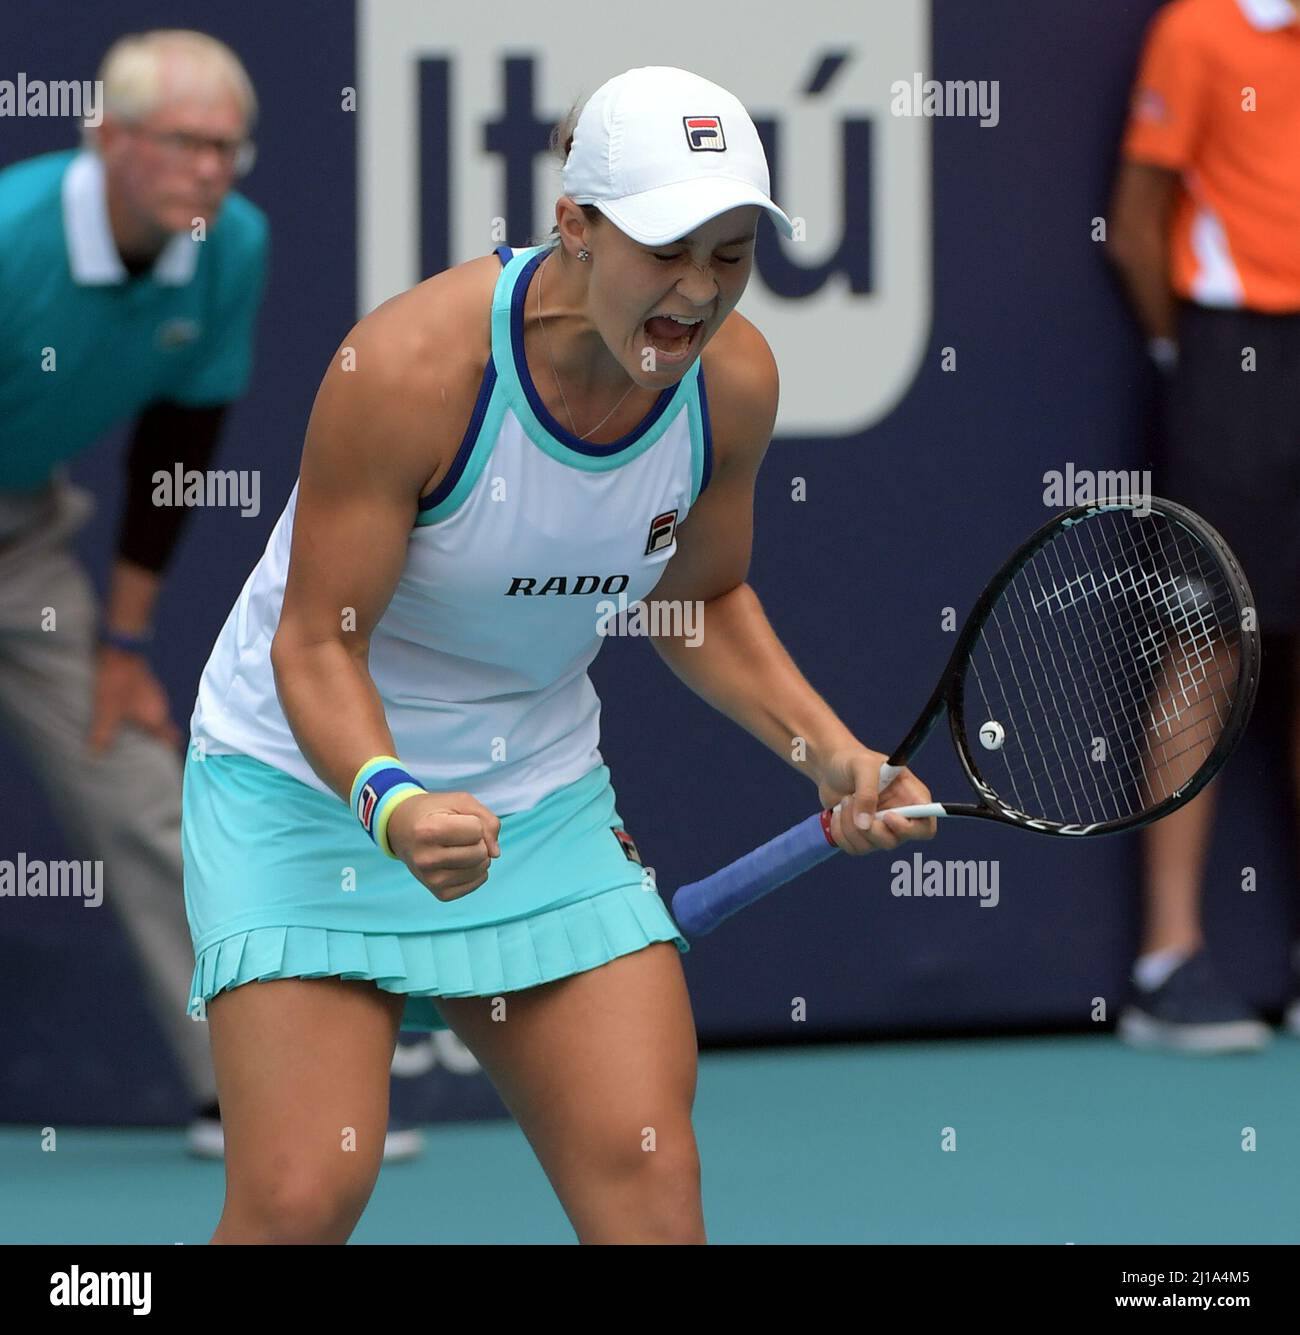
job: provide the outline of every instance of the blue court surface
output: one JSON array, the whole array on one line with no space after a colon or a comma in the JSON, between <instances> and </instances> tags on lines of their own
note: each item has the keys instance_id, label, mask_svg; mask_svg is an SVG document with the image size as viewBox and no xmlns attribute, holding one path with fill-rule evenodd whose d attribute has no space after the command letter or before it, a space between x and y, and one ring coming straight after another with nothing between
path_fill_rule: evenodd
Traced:
<instances>
[{"instance_id":1,"label":"blue court surface","mask_svg":"<svg viewBox=\"0 0 1300 1335\"><path fill-rule=\"evenodd\" d=\"M706 1218L712 1243L827 1243L1296 1243L1299 1239L1300 1140L1295 1135L1295 1108L1300 1105L1300 1041L1282 1035L1261 1054L1201 1059L1132 1052L1107 1035L866 1044L709 1053L702 1057L695 1120L703 1160ZM40 1127L0 1129L0 1178L5 1184L0 1243L204 1243L217 1222L224 1188L221 1164L192 1161L182 1153L182 1132L58 1128L58 1151L42 1153ZM524 1138L511 1121L430 1126L423 1158L385 1167L354 1243L568 1243L574 1236Z\"/></svg>"}]
</instances>

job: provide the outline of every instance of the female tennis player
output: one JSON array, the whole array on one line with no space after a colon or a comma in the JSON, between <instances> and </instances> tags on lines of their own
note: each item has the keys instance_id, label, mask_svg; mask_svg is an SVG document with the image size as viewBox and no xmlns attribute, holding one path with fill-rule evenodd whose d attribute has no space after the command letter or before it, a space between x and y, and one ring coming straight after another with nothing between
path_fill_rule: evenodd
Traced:
<instances>
[{"instance_id":1,"label":"female tennis player","mask_svg":"<svg viewBox=\"0 0 1300 1335\"><path fill-rule=\"evenodd\" d=\"M209 1016L227 1146L227 1196L213 1242L345 1242L376 1182L386 1128L389 1066L399 1028L451 1028L478 1058L530 1141L581 1242L704 1242L692 1114L697 1044L679 953L689 948L644 874L598 749L598 700L586 671L601 643L599 601L661 596L704 604L703 643L659 636L655 647L683 681L815 782L841 848L858 854L933 834L934 824L874 813L930 794L906 771L876 802L881 754L859 742L796 670L747 585L754 479L776 419L777 371L763 335L733 309L746 287L761 213L791 235L792 223L769 198L769 172L755 127L735 96L674 67L644 67L609 80L555 136L566 154L555 231L544 244L462 263L384 304L352 329L317 394L295 491L219 636L200 683L183 799L186 894L197 959L192 1004Z\"/></svg>"}]
</instances>

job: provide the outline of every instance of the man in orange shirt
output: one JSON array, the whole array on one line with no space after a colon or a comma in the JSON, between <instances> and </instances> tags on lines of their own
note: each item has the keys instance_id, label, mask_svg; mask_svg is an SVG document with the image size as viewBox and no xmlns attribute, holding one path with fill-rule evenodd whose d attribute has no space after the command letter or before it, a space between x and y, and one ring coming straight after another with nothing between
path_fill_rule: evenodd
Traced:
<instances>
[{"instance_id":1,"label":"man in orange shirt","mask_svg":"<svg viewBox=\"0 0 1300 1335\"><path fill-rule=\"evenodd\" d=\"M1294 0L1175 0L1160 10L1150 24L1132 101L1112 207L1108 247L1168 388L1165 455L1157 490L1203 513L1235 550L1253 587L1268 662L1290 673L1300 701L1300 264L1300 13ZM1120 1016L1120 1035L1134 1044L1204 1051L1259 1048L1269 1040L1268 1028L1219 976L1204 945L1198 904L1216 796L1214 784L1180 812L1144 831L1146 921L1132 999ZM1293 706L1289 741L1293 782L1300 799L1300 708ZM1287 1012L1287 1027L1300 1034L1300 1001Z\"/></svg>"}]
</instances>

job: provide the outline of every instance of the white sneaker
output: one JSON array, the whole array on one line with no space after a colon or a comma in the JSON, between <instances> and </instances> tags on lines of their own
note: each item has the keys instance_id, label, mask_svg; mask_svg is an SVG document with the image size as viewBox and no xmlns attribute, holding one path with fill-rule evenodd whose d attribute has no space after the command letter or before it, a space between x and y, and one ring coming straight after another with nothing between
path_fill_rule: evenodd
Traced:
<instances>
[{"instance_id":1,"label":"white sneaker","mask_svg":"<svg viewBox=\"0 0 1300 1335\"><path fill-rule=\"evenodd\" d=\"M186 1150L192 1156L205 1159L221 1159L224 1155L224 1137L220 1116L205 1108L193 1119L188 1128L186 1138Z\"/></svg>"},{"instance_id":2,"label":"white sneaker","mask_svg":"<svg viewBox=\"0 0 1300 1335\"><path fill-rule=\"evenodd\" d=\"M416 1127L395 1124L391 1121L386 1133L383 1158L385 1162L398 1162L417 1158L423 1153L425 1145L423 1133Z\"/></svg>"}]
</instances>

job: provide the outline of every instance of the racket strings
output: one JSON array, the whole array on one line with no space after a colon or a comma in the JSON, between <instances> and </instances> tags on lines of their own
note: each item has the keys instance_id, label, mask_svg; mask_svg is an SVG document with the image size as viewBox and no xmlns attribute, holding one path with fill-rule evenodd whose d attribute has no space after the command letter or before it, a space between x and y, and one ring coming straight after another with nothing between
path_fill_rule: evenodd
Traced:
<instances>
[{"instance_id":1,"label":"racket strings","mask_svg":"<svg viewBox=\"0 0 1300 1335\"><path fill-rule=\"evenodd\" d=\"M1147 613L1154 612L1155 622L1131 637L1147 683L1172 669L1177 679L1177 695L1165 690L1156 696L1153 709L1135 714L1132 723L1145 725L1145 734L1128 754L1140 760L1144 782L1139 791L1145 805L1169 795L1205 760L1225 721L1220 706L1221 694L1200 692L1209 675L1206 667L1215 661L1214 642L1235 637L1234 605L1226 582L1219 577L1217 562L1207 560L1208 553L1189 538L1180 543L1167 520L1153 526L1130 516L1127 531L1133 550L1123 555L1139 557L1140 567L1132 571L1131 593ZM1100 557L1102 547L1112 564L1119 558L1114 523L1082 528L1093 545L1093 556ZM1200 744L1195 766L1179 771L1171 762L1194 747L1169 747L1168 742L1176 734ZM1216 715L1217 725L1208 731L1204 725L1209 715ZM1210 592L1213 583L1219 584L1222 597ZM1161 724L1168 730L1169 737L1159 737ZM1207 707L1200 712L1194 707L1199 700ZM1228 685L1219 670L1219 686Z\"/></svg>"},{"instance_id":2,"label":"racket strings","mask_svg":"<svg viewBox=\"0 0 1300 1335\"><path fill-rule=\"evenodd\" d=\"M1115 626L1116 606L1112 603L1107 609L1106 645L1124 657L1127 670L1117 683L1126 694L1125 728L1116 734L1124 737L1126 744L1119 752L1125 763L1129 779L1136 781L1140 773L1149 792L1151 785L1143 760L1147 749L1140 744L1150 724L1144 716L1149 694L1138 695L1134 682L1152 680L1168 650L1167 615L1131 634L1128 642L1122 638L1124 628ZM1142 553L1148 564L1140 571L1129 569L1128 598L1142 600L1167 613L1174 609L1169 597L1177 582L1171 578L1159 579L1153 576L1151 565L1155 555L1148 542ZM1112 564L1119 560L1108 533L1095 531L1088 535L1093 541L1093 556L1101 560L1098 542L1106 544L1106 557Z\"/></svg>"},{"instance_id":3,"label":"racket strings","mask_svg":"<svg viewBox=\"0 0 1300 1335\"><path fill-rule=\"evenodd\" d=\"M991 619L1001 634L1004 658L1019 689L1022 705L1027 705L1018 658L1036 658L1038 670L1033 676L1039 716L1052 722L1033 736L1051 737L1053 756L1027 754L1017 766L1013 748L1003 752L1013 799L1022 810L1029 810L1019 784L1027 776L1036 802L1033 811L1059 813L1053 818L1080 824L1090 823L1089 814L1102 809L1110 819L1118 804L1107 801L1106 780L1093 765L1090 770L1068 762L1060 751L1061 711L1050 706L1039 683L1051 682L1073 686L1073 705L1064 721L1073 733L1075 752L1090 754L1096 732L1086 730L1082 719L1098 717L1094 702L1100 703L1114 732L1120 732L1121 721L1107 692L1090 690L1086 701L1081 686L1088 683L1084 664L1071 664L1070 649L1085 646L1098 682L1107 679L1097 663L1097 644L1116 652L1124 649L1111 627L1096 622L1097 593L1114 593L1114 576L1099 586L1091 575L1070 574L1047 556L1037 581L1038 599L1029 605L1031 579L1015 579L1004 595L1007 605L997 604ZM1043 663L1040 637L1024 634L1024 626L1053 624L1039 615L1045 608L1063 613L1068 609L1087 610L1092 617L1091 636L1076 636L1069 646L1057 625L1056 631L1051 665ZM1092 793L1076 793L1070 779L1077 773L1091 780ZM1042 774L1054 800L1045 804L1037 775ZM1017 652L1012 653L1006 634L1008 619L1016 636ZM1131 781L1138 779L1124 752ZM978 678L979 656L971 661ZM1042 585L1045 578L1053 584L1050 592Z\"/></svg>"},{"instance_id":4,"label":"racket strings","mask_svg":"<svg viewBox=\"0 0 1300 1335\"><path fill-rule=\"evenodd\" d=\"M1068 645L1053 622L1047 622L1048 627L1055 630L1055 644L1051 647L1051 666L1043 665L1043 678L1050 681L1054 674L1074 698L1067 698L1066 721L1073 733L1066 755L1062 756L1058 741L1053 743L1054 758L1057 763L1056 774L1061 775L1066 795L1056 803L1059 810L1069 811L1075 823L1086 823L1093 796L1098 804L1105 800L1101 775L1080 771L1081 787L1086 788L1087 780L1091 779L1094 794L1078 793L1070 780L1078 768L1070 763L1069 757L1088 747L1095 732L1090 732L1084 720L1096 714L1089 700L1085 700L1082 688L1086 681L1079 662L1071 660L1071 649L1078 646ZM1019 587L1015 591L1021 616L1029 617L1029 610L1025 604L1025 590ZM1029 641L1036 649L1043 637L1035 637ZM1061 652L1058 660L1057 647Z\"/></svg>"},{"instance_id":5,"label":"racket strings","mask_svg":"<svg viewBox=\"0 0 1300 1335\"><path fill-rule=\"evenodd\" d=\"M1051 664L1043 662L1041 640L1021 634L1018 624L1013 627L1016 644L1014 653L1007 639L1006 616L999 607L991 619L997 623L1006 662L1017 687L1023 711L1017 716L1004 691L1001 698L1004 717L1045 721L1029 735L1035 744L1043 737L1051 740L1051 756L1043 746L1002 749L1009 790L1016 806L1028 813L1052 814L1047 818L1075 824L1090 824L1092 811L1108 809L1106 776L1079 766L1073 757L1088 751L1096 732L1085 729L1082 719L1097 712L1090 709L1067 655L1051 652ZM1054 681L1073 687L1073 700L1066 698L1067 710L1061 711L1056 700L1045 695L1042 683ZM1019 618L1028 617L1023 589L1014 589ZM1023 678L1029 676L1036 707L1030 710ZM1017 658L1027 658L1032 672L1017 666ZM978 680L983 683L977 658L971 661ZM1113 728L1117 722L1113 710L1107 708ZM1016 737L1024 741L1023 729L1017 727ZM1050 792L1051 802L1044 800L1044 787ZM986 708L991 705L987 692L983 692ZM1065 754L1060 748L1063 736L1067 742ZM1063 647L1063 639L1057 636L1057 647ZM1034 802L1026 801L1031 791ZM1109 707L1106 696L1099 697Z\"/></svg>"},{"instance_id":6,"label":"racket strings","mask_svg":"<svg viewBox=\"0 0 1300 1335\"><path fill-rule=\"evenodd\" d=\"M1051 781L1053 770L1044 764L1031 767L1027 763L1020 766L1020 776L1032 791L1034 802L1027 804L1022 796L1012 764L1022 753L1014 748L1002 757L1008 768L1008 777L1016 805L1022 810L1046 811L1054 808L1045 799L1038 785L1038 773L1043 775L1045 786L1052 787L1054 803L1059 807L1059 797ZM1019 717L1030 718L1034 714L1025 692L1025 686L1017 669L1017 655L1013 653L1006 639L1006 630L995 610L980 635L983 641L991 623L1001 636L1004 659L1021 707ZM977 658L972 657L970 666L975 675L985 706L986 716L992 720L1017 717L1008 698L1005 674L993 674L993 685L1001 690L1001 711L995 710L985 690ZM1040 692L1035 703L1044 714Z\"/></svg>"},{"instance_id":7,"label":"racket strings","mask_svg":"<svg viewBox=\"0 0 1300 1335\"><path fill-rule=\"evenodd\" d=\"M969 754L982 781L1025 815L1061 824L1085 826L1138 815L1181 790L1207 760L1227 724L1239 686L1240 633L1233 587L1218 556L1207 541L1159 511L1140 518L1129 510L1113 510L1064 526L1013 575L990 611L974 644L964 685ZM999 724L1002 741L996 751L985 750L978 735L985 722Z\"/></svg>"},{"instance_id":8,"label":"racket strings","mask_svg":"<svg viewBox=\"0 0 1300 1335\"><path fill-rule=\"evenodd\" d=\"M1166 579L1159 587L1160 607L1179 635L1177 646L1160 659L1156 680L1157 690L1148 721L1145 775L1147 799L1163 800L1183 785L1206 760L1226 725L1238 672L1240 635L1231 590L1220 566L1199 542L1188 541L1176 554L1168 549L1175 536L1168 524L1138 530L1148 558L1161 561L1166 569L1180 568L1185 579ZM1190 552L1194 571L1188 572L1186 558ZM1192 758L1181 766L1174 763L1185 756Z\"/></svg>"},{"instance_id":9,"label":"racket strings","mask_svg":"<svg viewBox=\"0 0 1300 1335\"><path fill-rule=\"evenodd\" d=\"M1230 590L1203 548L1189 541L1176 547L1175 532L1168 524L1148 525L1133 519L1130 528L1144 563L1134 592L1155 609L1159 624L1134 638L1144 666L1159 687L1145 719L1146 733L1140 756L1143 761L1143 799L1147 804L1170 795L1205 761L1226 720L1222 702L1229 683L1221 668L1217 642L1229 647L1237 635ZM1116 547L1110 531L1104 526L1090 532L1096 548L1104 544L1108 558L1115 559ZM1195 764L1181 768L1172 762L1187 754L1194 754ZM1217 681L1208 693L1201 690L1209 681L1212 667ZM1191 744L1180 747L1169 745L1176 736ZM1222 597L1210 592L1213 584L1218 582ZM1168 681L1171 668L1177 685Z\"/></svg>"},{"instance_id":10,"label":"racket strings","mask_svg":"<svg viewBox=\"0 0 1300 1335\"><path fill-rule=\"evenodd\" d=\"M1060 673L1072 693L1070 714L1078 746L1073 755L1091 754L1100 730L1103 736L1131 737L1125 702L1098 688L1108 674L1096 655L1098 641L1107 651L1122 652L1124 647L1108 624L1099 626L1095 619L1096 604L1084 603L1080 609L1093 617L1096 637L1073 637L1068 644L1061 629L1061 617L1050 617L1045 624L1051 627L1061 651ZM1092 793L1075 796L1074 785L1070 786L1072 806L1060 808L1071 811L1075 823L1088 823L1097 810L1111 811L1115 805L1113 785L1102 770L1095 764L1080 769L1062 760L1062 772L1068 780L1076 771L1092 785ZM1050 555L1046 551L1045 569L1052 570ZM1021 611L1029 616L1021 597ZM1120 754L1127 766L1127 750ZM1059 569L1055 572L1064 577L1065 571ZM1080 654L1086 649L1087 661Z\"/></svg>"}]
</instances>

